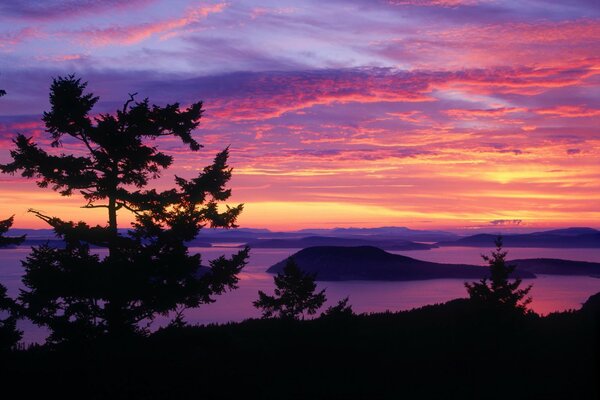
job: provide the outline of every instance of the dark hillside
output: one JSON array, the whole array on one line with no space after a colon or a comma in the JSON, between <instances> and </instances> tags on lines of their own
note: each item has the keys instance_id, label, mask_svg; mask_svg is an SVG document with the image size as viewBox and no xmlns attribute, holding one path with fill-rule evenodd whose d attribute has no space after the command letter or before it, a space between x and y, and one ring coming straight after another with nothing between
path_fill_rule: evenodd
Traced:
<instances>
[{"instance_id":1,"label":"dark hillside","mask_svg":"<svg viewBox=\"0 0 600 400\"><path fill-rule=\"evenodd\" d=\"M243 323L214 326L163 329L144 341L115 346L106 345L93 348L52 350L37 348L2 356L2 388L6 394L16 389L24 399L42 394L46 397L100 399L172 399L195 398L218 399L472 399L596 399L598 394L598 302L592 299L581 311L560 313L542 317L533 314L523 317L491 316L471 308L469 301L461 299L405 312L372 314L341 318L322 318L304 321L272 320L249 320Z\"/></svg>"}]
</instances>

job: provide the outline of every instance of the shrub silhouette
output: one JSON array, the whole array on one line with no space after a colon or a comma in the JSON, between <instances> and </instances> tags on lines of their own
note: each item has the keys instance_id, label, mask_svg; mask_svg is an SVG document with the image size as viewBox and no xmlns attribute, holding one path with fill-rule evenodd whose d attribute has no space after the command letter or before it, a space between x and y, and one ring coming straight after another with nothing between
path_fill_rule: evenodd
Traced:
<instances>
[{"instance_id":1,"label":"shrub silhouette","mask_svg":"<svg viewBox=\"0 0 600 400\"><path fill-rule=\"evenodd\" d=\"M261 291L258 292L259 296L258 300L253 302L254 306L262 310L263 318L269 318L275 316L286 319L295 319L304 318L304 314L313 315L323 304L326 301L325 290L315 293L316 288L315 275L302 272L294 260L290 256L282 272L277 274L274 278L275 285L274 296L270 296Z\"/></svg>"},{"instance_id":2,"label":"shrub silhouette","mask_svg":"<svg viewBox=\"0 0 600 400\"><path fill-rule=\"evenodd\" d=\"M48 152L20 133L14 141L16 147L11 152L12 162L0 166L1 172L13 174L19 172L23 177L36 179L38 186L58 191L63 197L79 192L86 201L84 208L107 210L108 225L91 226L83 222L66 221L31 209L35 215L49 224L66 245L62 249L45 245L35 248L23 263L25 270L23 281L26 287L19 297L26 315L36 323L51 328L50 342L85 341L104 336L120 338L146 332L141 322L150 322L159 314L168 314L214 301L213 296L236 287L238 274L247 261L247 247L230 258L221 257L211 262L211 270L205 271L199 255L190 255L185 242L193 239L204 226L233 228L243 204L220 211L217 204L231 197L231 190L226 188L232 169L227 165L228 148L217 154L212 164L206 167L193 179L175 178L176 187L162 191L146 187L172 164L174 158L158 150L157 143L163 138L182 141L194 153L202 147L191 135L198 126L203 112L201 101L184 109L177 103L164 106L150 105L148 98L138 103L133 95L113 114L101 114L93 119L89 115L99 98L85 92L87 84L72 75L54 79L50 88L51 110L42 116L53 148L61 148L65 142L79 145L74 154ZM117 220L118 212L127 210L136 218L127 234L119 233ZM90 252L91 244L107 248L108 254L104 259Z\"/></svg>"},{"instance_id":3,"label":"shrub silhouette","mask_svg":"<svg viewBox=\"0 0 600 400\"><path fill-rule=\"evenodd\" d=\"M520 278L516 278L511 282L509 279L510 275L514 272L515 266L506 263L506 258L507 252L503 250L503 245L502 238L498 237L495 242L496 248L490 256L482 255L482 258L488 263L490 270L490 278L485 277L478 282L466 283L465 284L471 300L478 306L499 311L515 311L522 314L527 311L527 305L531 302L531 298L527 296L532 287L532 284L522 289L519 288L522 282Z\"/></svg>"}]
</instances>

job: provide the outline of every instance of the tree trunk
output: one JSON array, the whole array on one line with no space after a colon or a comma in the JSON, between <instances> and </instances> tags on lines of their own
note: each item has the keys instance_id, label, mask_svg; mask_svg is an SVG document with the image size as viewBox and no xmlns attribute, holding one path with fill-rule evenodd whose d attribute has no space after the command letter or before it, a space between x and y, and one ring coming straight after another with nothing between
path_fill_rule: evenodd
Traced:
<instances>
[{"instance_id":1,"label":"tree trunk","mask_svg":"<svg viewBox=\"0 0 600 400\"><path fill-rule=\"evenodd\" d=\"M110 336L117 340L122 336L125 329L124 316L124 305L121 299L121 293L117 292L112 294L109 298L107 304L105 305L107 329ZM109 227L110 235L108 241L108 249L109 253L108 258L110 263L115 264L119 263L118 247L117 210L116 200L114 196L109 196L108 210L109 218ZM119 283L115 282L115 287L119 288Z\"/></svg>"},{"instance_id":2,"label":"tree trunk","mask_svg":"<svg viewBox=\"0 0 600 400\"><path fill-rule=\"evenodd\" d=\"M109 199L108 209L109 217L109 228L111 232L111 236L109 242L109 255L114 255L114 248L118 232L117 229L117 211L116 200L112 195Z\"/></svg>"}]
</instances>

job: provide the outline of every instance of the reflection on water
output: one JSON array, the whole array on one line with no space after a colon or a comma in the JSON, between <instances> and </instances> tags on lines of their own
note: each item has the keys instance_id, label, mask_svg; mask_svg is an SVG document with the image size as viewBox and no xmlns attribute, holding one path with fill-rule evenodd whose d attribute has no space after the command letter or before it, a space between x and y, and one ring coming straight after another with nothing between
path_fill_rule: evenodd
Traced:
<instances>
[{"instance_id":1,"label":"reflection on water","mask_svg":"<svg viewBox=\"0 0 600 400\"><path fill-rule=\"evenodd\" d=\"M332 304L348 295L356 313L369 312L405 310L429 304L444 302L456 298L467 296L462 280L448 279L421 281L395 282L352 281L348 282L319 282L319 288L327 288L328 304ZM240 277L239 289L219 297L215 303L187 311L186 315L189 322L202 324L218 322L240 321L252 317L259 317L259 313L251 304L257 297L258 290L271 292L273 288L272 275L265 272L268 267L295 253L299 249L253 249L249 263ZM524 284L533 283L531 307L540 314L577 308L592 294L600 292L600 279L581 276L555 276L545 275L533 280L527 280ZM396 252L408 256L434 262L465 263L483 265L480 254L489 250L480 248L446 247L432 250ZM509 258L558 258L600 262L600 249L542 249L518 248L509 250ZM13 249L0 250L0 282L7 286L12 297L17 295L22 272L20 261L30 252L28 247ZM191 248L191 252L201 252L204 263L221 255L229 255L240 249L223 247ZM26 331L25 342L44 340L44 331L28 323L23 323L20 328ZM167 320L161 319L155 325L163 324ZM105 250L96 250L101 255Z\"/></svg>"}]
</instances>

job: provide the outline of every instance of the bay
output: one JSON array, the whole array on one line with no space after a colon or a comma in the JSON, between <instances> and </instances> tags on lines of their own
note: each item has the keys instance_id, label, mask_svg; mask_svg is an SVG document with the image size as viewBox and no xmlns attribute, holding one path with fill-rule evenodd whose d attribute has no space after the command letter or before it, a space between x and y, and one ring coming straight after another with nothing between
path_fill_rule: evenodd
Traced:
<instances>
[{"instance_id":1,"label":"bay","mask_svg":"<svg viewBox=\"0 0 600 400\"><path fill-rule=\"evenodd\" d=\"M429 304L441 303L456 298L466 297L464 281L455 279L436 279L423 281L391 282L367 281L319 282L317 287L326 289L327 307L348 296L356 313L406 310ZM260 317L260 313L251 304L257 299L259 290L272 294L273 286L273 276L265 271L268 267L294 254L298 249L252 249L249 263L240 275L239 288L216 298L217 302L185 311L187 321L194 324L225 323ZM590 295L600 292L600 279L584 276L565 276L539 275L537 279L527 280L523 284L533 284L531 309L541 314L578 308ZM443 247L438 249L398 252L393 252L426 261L483 265L481 253L489 253L486 249L463 247ZM582 261L600 262L600 249L509 248L509 259L526 258L558 258ZM23 272L20 262L31 251L27 246L0 250L0 282L6 286L10 295L16 296L21 285L21 276ZM189 251L202 254L203 264L221 255L229 255L239 250L231 247L192 247ZM24 333L24 343L42 342L46 334L45 330L25 321L19 324ZM168 318L159 318L152 326L156 328L167 323ZM102 255L106 250L94 250Z\"/></svg>"}]
</instances>

